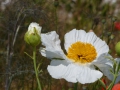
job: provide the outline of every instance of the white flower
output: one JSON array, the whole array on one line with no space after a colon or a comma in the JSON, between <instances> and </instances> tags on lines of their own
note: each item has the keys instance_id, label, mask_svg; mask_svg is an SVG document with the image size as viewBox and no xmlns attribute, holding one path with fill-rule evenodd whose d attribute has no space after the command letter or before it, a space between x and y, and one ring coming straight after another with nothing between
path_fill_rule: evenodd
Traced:
<instances>
[{"instance_id":1,"label":"white flower","mask_svg":"<svg viewBox=\"0 0 120 90\"><path fill-rule=\"evenodd\" d=\"M28 28L28 30L29 34L34 33L34 29L36 29L37 33L38 34L39 34L40 36L42 27L41 26L40 27L38 23L34 22L30 23L30 24Z\"/></svg>"},{"instance_id":2,"label":"white flower","mask_svg":"<svg viewBox=\"0 0 120 90\"><path fill-rule=\"evenodd\" d=\"M62 49L61 49L59 37L56 33L55 31L50 32L46 34L41 34L41 36L42 44L46 47L44 48L40 47L40 51L42 55L52 60L50 64L47 68L48 71L53 78L59 79L63 78L67 80L69 82L74 82L72 83L78 82L82 83L82 84L95 82L96 80L100 79L103 75L101 71L94 69L97 67L99 68L112 66L112 65L111 61L106 58L107 52L108 54L109 49L108 45L94 34L93 32L89 32L87 33L83 30L79 30L73 29L73 30L65 34L65 41L64 45L66 52L66 56L64 53Z\"/></svg>"}]
</instances>

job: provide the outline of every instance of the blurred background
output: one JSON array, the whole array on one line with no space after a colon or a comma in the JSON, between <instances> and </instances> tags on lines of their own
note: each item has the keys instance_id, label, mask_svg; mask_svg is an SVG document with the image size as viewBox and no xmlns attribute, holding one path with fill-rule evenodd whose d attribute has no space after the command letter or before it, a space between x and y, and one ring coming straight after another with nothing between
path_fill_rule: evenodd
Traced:
<instances>
[{"instance_id":1,"label":"blurred background","mask_svg":"<svg viewBox=\"0 0 120 90\"><path fill-rule=\"evenodd\" d=\"M46 33L55 30L59 35L60 40L61 38L61 45L64 50L64 37L65 33L75 28L78 29L82 29L87 31L92 30L100 37L106 41L110 47L110 52L113 57L117 57L115 53L114 47L117 42L120 41L120 0L0 0L0 90L37 90L37 86L36 81L33 64L33 61L23 52L26 52L32 55L32 47L31 47L25 43L24 39L24 35L27 30L29 25L31 22L35 22L39 23L40 26L42 26L42 33ZM70 83L69 83L64 80L58 80L51 78L47 71L47 65L49 65L50 61L44 57L39 53L39 47L42 45L39 45L37 49L37 64L42 63L40 67L42 71L39 75L42 85L43 90L72 90L74 84ZM89 84L88 86L89 90L93 90L92 86L99 85L97 81L94 85L93 84ZM78 90L83 90L80 88L84 85L79 84ZM97 86L95 90L102 90L98 87Z\"/></svg>"}]
</instances>

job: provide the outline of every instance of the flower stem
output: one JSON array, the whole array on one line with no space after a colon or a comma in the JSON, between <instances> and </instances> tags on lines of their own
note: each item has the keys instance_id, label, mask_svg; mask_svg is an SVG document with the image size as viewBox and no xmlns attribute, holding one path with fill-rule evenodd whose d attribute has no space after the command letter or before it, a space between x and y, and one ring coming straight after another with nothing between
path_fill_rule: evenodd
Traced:
<instances>
[{"instance_id":1,"label":"flower stem","mask_svg":"<svg viewBox=\"0 0 120 90\"><path fill-rule=\"evenodd\" d=\"M33 52L33 58L34 68L36 76L38 87L39 90L42 90L41 87L40 81L38 76L38 72L36 64L36 47L34 47Z\"/></svg>"},{"instance_id":2,"label":"flower stem","mask_svg":"<svg viewBox=\"0 0 120 90\"><path fill-rule=\"evenodd\" d=\"M77 90L78 83L75 83L74 86L74 90Z\"/></svg>"},{"instance_id":3,"label":"flower stem","mask_svg":"<svg viewBox=\"0 0 120 90\"><path fill-rule=\"evenodd\" d=\"M114 62L115 65L116 63L115 68L115 72L113 76L114 76L112 83L110 84L107 90L111 90L115 83L116 79L118 76L118 75L120 68L120 63Z\"/></svg>"},{"instance_id":4,"label":"flower stem","mask_svg":"<svg viewBox=\"0 0 120 90\"><path fill-rule=\"evenodd\" d=\"M111 90L114 84L117 77L117 75L115 75L113 80L111 84L110 85L107 90Z\"/></svg>"}]
</instances>

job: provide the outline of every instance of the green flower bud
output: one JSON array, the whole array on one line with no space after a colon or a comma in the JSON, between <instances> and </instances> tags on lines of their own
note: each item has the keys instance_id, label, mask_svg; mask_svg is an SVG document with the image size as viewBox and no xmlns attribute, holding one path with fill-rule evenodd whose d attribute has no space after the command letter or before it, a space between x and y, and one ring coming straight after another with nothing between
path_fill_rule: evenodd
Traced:
<instances>
[{"instance_id":1,"label":"green flower bud","mask_svg":"<svg viewBox=\"0 0 120 90\"><path fill-rule=\"evenodd\" d=\"M28 30L25 34L24 39L26 42L28 44L34 47L35 47L40 44L41 36L40 38L41 27L36 23L31 23L28 28Z\"/></svg>"},{"instance_id":2,"label":"green flower bud","mask_svg":"<svg viewBox=\"0 0 120 90\"><path fill-rule=\"evenodd\" d=\"M115 46L115 50L118 56L119 55L120 57L120 42L118 42Z\"/></svg>"}]
</instances>

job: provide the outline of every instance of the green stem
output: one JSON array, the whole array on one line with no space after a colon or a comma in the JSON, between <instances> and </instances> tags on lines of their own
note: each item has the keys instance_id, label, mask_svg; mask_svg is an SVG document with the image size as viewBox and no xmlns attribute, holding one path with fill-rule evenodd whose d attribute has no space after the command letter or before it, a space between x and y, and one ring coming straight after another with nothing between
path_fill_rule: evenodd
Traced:
<instances>
[{"instance_id":1,"label":"green stem","mask_svg":"<svg viewBox=\"0 0 120 90\"><path fill-rule=\"evenodd\" d=\"M33 52L33 58L34 68L35 72L38 85L38 89L41 90L42 90L41 87L40 81L38 76L38 72L36 64L36 47L34 47Z\"/></svg>"},{"instance_id":2,"label":"green stem","mask_svg":"<svg viewBox=\"0 0 120 90\"><path fill-rule=\"evenodd\" d=\"M74 86L74 90L77 90L78 83L75 83Z\"/></svg>"},{"instance_id":3,"label":"green stem","mask_svg":"<svg viewBox=\"0 0 120 90\"><path fill-rule=\"evenodd\" d=\"M115 82L118 75L119 69L120 69L119 66L120 64L118 62L117 65L115 67L115 72L114 76L113 74L114 78L112 82L109 86L107 90L112 90L112 86L113 87ZM116 63L117 62L113 63L116 64Z\"/></svg>"},{"instance_id":4,"label":"green stem","mask_svg":"<svg viewBox=\"0 0 120 90\"><path fill-rule=\"evenodd\" d=\"M114 79L112 83L111 83L107 90L112 90L112 88L116 80L117 76L116 74L114 77Z\"/></svg>"}]
</instances>

